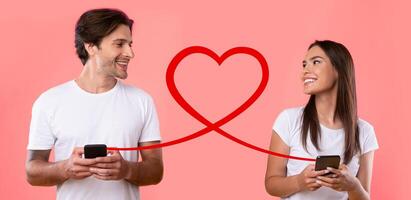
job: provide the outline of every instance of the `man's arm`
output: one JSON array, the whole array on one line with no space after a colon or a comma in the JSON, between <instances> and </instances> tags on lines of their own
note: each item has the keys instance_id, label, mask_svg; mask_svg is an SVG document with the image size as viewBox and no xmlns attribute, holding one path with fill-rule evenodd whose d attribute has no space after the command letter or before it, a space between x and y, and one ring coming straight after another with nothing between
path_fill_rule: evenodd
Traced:
<instances>
[{"instance_id":1,"label":"man's arm","mask_svg":"<svg viewBox=\"0 0 411 200\"><path fill-rule=\"evenodd\" d=\"M83 148L75 148L72 154L69 159L57 162L49 162L49 156L51 150L29 150L26 163L26 178L29 183L34 186L51 186L63 183L65 181L70 178L79 179L85 178L92 175L89 169L88 165L95 164L95 159L84 159L81 157L84 152Z\"/></svg>"},{"instance_id":2,"label":"man's arm","mask_svg":"<svg viewBox=\"0 0 411 200\"><path fill-rule=\"evenodd\" d=\"M59 184L66 180L63 173L63 165L62 167L63 162L59 162L53 163L48 162L50 153L51 150L29 150L27 159L26 164L26 178L29 183L34 186L51 186Z\"/></svg>"},{"instance_id":3,"label":"man's arm","mask_svg":"<svg viewBox=\"0 0 411 200\"><path fill-rule=\"evenodd\" d=\"M162 151L159 147L155 149L148 149L140 151L142 158L142 162L134 162L128 161L123 159L119 151L109 151L111 156L104 157L100 157L96 158L97 164L93 165L90 169L94 177L103 180L119 180L123 179L135 185L140 186L158 184L162 179L163 173ZM149 142L139 143L139 146L147 146L161 143L159 141L155 141L153 142Z\"/></svg>"},{"instance_id":4,"label":"man's arm","mask_svg":"<svg viewBox=\"0 0 411 200\"><path fill-rule=\"evenodd\" d=\"M137 163L129 162L130 172L125 178L130 183L141 186L145 185L149 185L158 184L162 180L163 174L163 170L162 151L159 147L154 149L150 149L142 150L140 152L142 159L142 161ZM157 144L161 142L157 141L155 142L150 142L140 143L139 146L147 146Z\"/></svg>"}]
</instances>

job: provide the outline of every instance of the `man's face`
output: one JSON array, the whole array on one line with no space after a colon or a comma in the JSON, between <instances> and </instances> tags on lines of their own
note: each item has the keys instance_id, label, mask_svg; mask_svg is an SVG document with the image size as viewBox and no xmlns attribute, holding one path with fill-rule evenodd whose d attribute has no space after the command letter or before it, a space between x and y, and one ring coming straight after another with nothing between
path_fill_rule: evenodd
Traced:
<instances>
[{"instance_id":1,"label":"man's face","mask_svg":"<svg viewBox=\"0 0 411 200\"><path fill-rule=\"evenodd\" d=\"M95 59L97 67L97 72L105 76L123 79L127 79L127 69L130 59L134 57L134 53L131 47L132 41L131 31L127 25L123 25L121 24L110 34L103 38L100 44L99 48L95 46L93 47L95 53L89 58Z\"/></svg>"}]
</instances>

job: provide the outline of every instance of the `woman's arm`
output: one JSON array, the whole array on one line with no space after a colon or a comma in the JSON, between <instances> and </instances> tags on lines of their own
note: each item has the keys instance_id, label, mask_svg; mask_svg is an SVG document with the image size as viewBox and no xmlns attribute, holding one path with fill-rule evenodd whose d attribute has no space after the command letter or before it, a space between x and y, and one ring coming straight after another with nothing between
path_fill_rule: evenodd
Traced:
<instances>
[{"instance_id":1,"label":"woman's arm","mask_svg":"<svg viewBox=\"0 0 411 200\"><path fill-rule=\"evenodd\" d=\"M289 196L293 194L304 190L308 190L313 191L319 188L320 186L316 181L315 176L322 175L329 172L327 170L319 171L314 171L314 165L308 165L300 174L292 176L286 176L286 167L288 159L276 156L269 155L268 160L266 173L265 180L265 187L267 192L272 196L285 197ZM275 131L273 131L270 147L270 151L271 151L287 155L289 155L290 148L285 144Z\"/></svg>"},{"instance_id":2,"label":"woman's arm","mask_svg":"<svg viewBox=\"0 0 411 200\"><path fill-rule=\"evenodd\" d=\"M356 177L349 172L347 165L341 164L339 169L328 169L334 173L333 177L318 177L318 182L323 186L329 187L337 191L346 191L348 194L350 200L370 200L370 190L372 173L373 159L374 155L374 151L372 151L367 153L360 156L360 165L359 170Z\"/></svg>"},{"instance_id":3,"label":"woman's arm","mask_svg":"<svg viewBox=\"0 0 411 200\"><path fill-rule=\"evenodd\" d=\"M348 192L350 200L361 199L370 199L371 181L372 177L373 161L374 155L374 151L372 151L367 153L360 156L360 165L357 177L360 183L356 189L350 192Z\"/></svg>"}]
</instances>

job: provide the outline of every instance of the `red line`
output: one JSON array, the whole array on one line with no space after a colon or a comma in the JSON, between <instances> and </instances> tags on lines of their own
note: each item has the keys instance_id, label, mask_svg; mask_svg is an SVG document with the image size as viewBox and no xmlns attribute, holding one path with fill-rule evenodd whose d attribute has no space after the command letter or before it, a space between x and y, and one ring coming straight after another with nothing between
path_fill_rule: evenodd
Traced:
<instances>
[{"instance_id":1,"label":"red line","mask_svg":"<svg viewBox=\"0 0 411 200\"><path fill-rule=\"evenodd\" d=\"M264 149L251 144L237 138L231 135L218 127L220 127L240 114L256 101L258 97L262 94L268 82L269 72L268 65L262 54L252 48L244 47L239 47L233 48L224 53L221 57L209 49L201 46L193 46L182 50L174 57L167 68L166 79L167 86L173 97L180 106L188 113L207 127L188 136L171 141L153 145L128 148L107 147L108 150L140 150L158 148L174 145L202 136L213 130L225 137L237 143L254 150L276 156L292 159L308 161L315 161L315 159L309 158L298 157L282 154ZM256 91L241 105L231 113L213 124L199 113L182 97L175 84L174 79L174 74L178 64L186 57L194 53L198 53L207 55L216 61L220 66L224 60L234 54L247 54L257 59L261 66L262 72L262 79Z\"/></svg>"},{"instance_id":2,"label":"red line","mask_svg":"<svg viewBox=\"0 0 411 200\"><path fill-rule=\"evenodd\" d=\"M200 130L190 135L180 138L179 139L163 143L145 146L134 147L124 148L111 147L107 147L107 150L120 150L124 151L141 150L158 148L165 147L177 144L188 141L201 136L211 131L213 129L209 127L207 127L205 128Z\"/></svg>"}]
</instances>

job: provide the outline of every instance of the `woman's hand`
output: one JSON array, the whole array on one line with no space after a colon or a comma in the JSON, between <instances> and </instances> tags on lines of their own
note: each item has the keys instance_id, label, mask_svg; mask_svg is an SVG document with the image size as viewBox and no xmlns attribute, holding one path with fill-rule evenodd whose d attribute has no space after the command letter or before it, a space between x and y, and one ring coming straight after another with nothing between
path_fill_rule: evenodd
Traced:
<instances>
[{"instance_id":1,"label":"woman's hand","mask_svg":"<svg viewBox=\"0 0 411 200\"><path fill-rule=\"evenodd\" d=\"M319 185L331 188L337 191L351 191L357 188L357 187L361 187L361 185L358 179L349 172L348 168L345 164L341 164L339 168L340 169L336 169L328 167L327 169L334 174L327 176L318 176L316 181Z\"/></svg>"},{"instance_id":2,"label":"woman's hand","mask_svg":"<svg viewBox=\"0 0 411 200\"><path fill-rule=\"evenodd\" d=\"M317 182L317 177L325 174L329 173L329 170L325 170L317 171L314 170L315 166L314 164L309 164L298 176L298 184L301 192L305 190L314 191L321 187L322 186L318 183Z\"/></svg>"}]
</instances>

